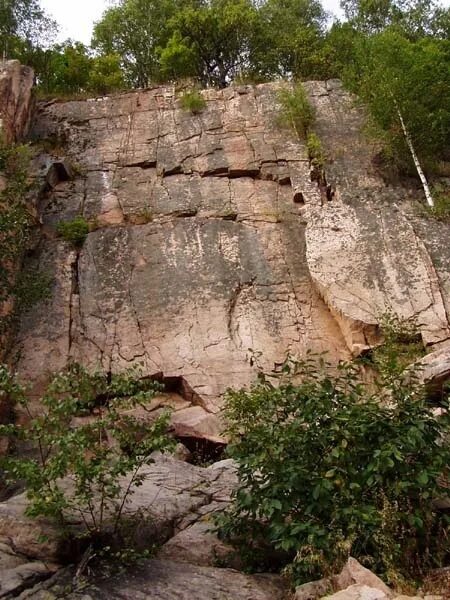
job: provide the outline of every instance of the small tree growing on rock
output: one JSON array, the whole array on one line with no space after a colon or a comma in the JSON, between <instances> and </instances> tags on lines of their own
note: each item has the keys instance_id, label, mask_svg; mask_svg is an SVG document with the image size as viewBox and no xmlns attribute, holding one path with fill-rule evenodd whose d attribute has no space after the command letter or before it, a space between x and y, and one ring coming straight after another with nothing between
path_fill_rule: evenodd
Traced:
<instances>
[{"instance_id":1,"label":"small tree growing on rock","mask_svg":"<svg viewBox=\"0 0 450 600\"><path fill-rule=\"evenodd\" d=\"M29 503L26 513L29 517L48 517L57 524L63 537L74 537L73 521L82 522L82 535L95 544L103 545L106 539L111 547L120 547L122 541L122 528L127 505L136 487L142 485L144 478L142 467L152 462L152 452L170 450L174 443L167 434L169 416L166 412L144 427L138 420L123 411L139 404L147 403L160 389L160 385L147 379L139 379L133 371L111 376L101 373L90 374L81 366L74 364L53 378L41 398L39 415L33 413L25 390L5 366L0 366L0 397L8 395L25 414L24 423L0 426L0 435L31 444L34 450L31 456L10 456L3 459L3 467L10 480L23 482Z\"/></svg>"}]
</instances>

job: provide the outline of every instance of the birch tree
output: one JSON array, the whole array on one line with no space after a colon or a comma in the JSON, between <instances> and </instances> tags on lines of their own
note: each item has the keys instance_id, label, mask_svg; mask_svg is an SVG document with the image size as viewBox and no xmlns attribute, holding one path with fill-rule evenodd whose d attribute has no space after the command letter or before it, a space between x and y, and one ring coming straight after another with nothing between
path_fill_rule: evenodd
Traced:
<instances>
[{"instance_id":1,"label":"birch tree","mask_svg":"<svg viewBox=\"0 0 450 600\"><path fill-rule=\"evenodd\" d=\"M360 39L354 63L347 71L347 83L358 95L367 108L373 128L384 147L384 154L387 159L404 170L415 169L423 187L427 203L433 207L433 199L424 173L432 171L435 163L447 156L450 142L450 41L427 37L414 42L397 31L388 28L384 32Z\"/></svg>"}]
</instances>

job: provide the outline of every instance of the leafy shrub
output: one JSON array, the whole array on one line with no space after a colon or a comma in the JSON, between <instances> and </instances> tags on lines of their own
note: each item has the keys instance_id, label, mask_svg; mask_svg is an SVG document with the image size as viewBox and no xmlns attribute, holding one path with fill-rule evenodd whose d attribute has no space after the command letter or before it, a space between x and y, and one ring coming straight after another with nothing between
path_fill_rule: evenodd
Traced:
<instances>
[{"instance_id":1,"label":"leafy shrub","mask_svg":"<svg viewBox=\"0 0 450 600\"><path fill-rule=\"evenodd\" d=\"M373 349L366 355L358 359L359 363L368 364L375 368L381 375L383 379L396 377L402 373L404 369L425 355L425 350L416 318L405 319L390 311L386 311L380 317L380 327L382 335L384 339L383 343Z\"/></svg>"},{"instance_id":2,"label":"leafy shrub","mask_svg":"<svg viewBox=\"0 0 450 600\"><path fill-rule=\"evenodd\" d=\"M12 145L8 146L0 143L0 172L5 178L5 184L0 194L0 303L9 299L15 290L15 270L26 247L33 220L26 203L27 194L30 188L30 183L28 179L28 169L30 158L30 151L27 145ZM0 316L0 337L9 332L14 319L12 314L7 314Z\"/></svg>"},{"instance_id":3,"label":"leafy shrub","mask_svg":"<svg viewBox=\"0 0 450 600\"><path fill-rule=\"evenodd\" d=\"M19 313L28 310L40 302L50 297L53 278L50 274L40 271L33 271L29 269L20 273L14 289L14 293L17 300L17 312Z\"/></svg>"},{"instance_id":4,"label":"leafy shrub","mask_svg":"<svg viewBox=\"0 0 450 600\"><path fill-rule=\"evenodd\" d=\"M381 574L390 582L422 575L428 568L441 565L450 552L450 521L448 516L437 513L432 502L447 491L442 488L442 476L448 476L450 449L442 441L450 432L448 398L443 416L435 417L414 377L387 377L376 390L362 382L355 364L340 364L335 372L321 359L310 357L301 361L286 360L281 375L262 375L250 390L229 391L227 395L226 416L230 438L229 455L237 461L240 481L230 510L217 520L221 535L242 547L244 556L255 558L264 566L276 560L285 565L297 584L338 570L350 554Z\"/></svg>"},{"instance_id":5,"label":"leafy shrub","mask_svg":"<svg viewBox=\"0 0 450 600\"><path fill-rule=\"evenodd\" d=\"M382 315L380 321L381 329L384 339L384 343L380 346L374 349L374 361L377 366L379 371L383 374L392 374L395 376L426 353L424 346L416 318L405 319L400 317L394 313L388 311Z\"/></svg>"},{"instance_id":6,"label":"leafy shrub","mask_svg":"<svg viewBox=\"0 0 450 600\"><path fill-rule=\"evenodd\" d=\"M7 395L29 418L17 424L0 426L0 434L18 442L25 440L34 447L34 455L5 457L3 466L9 480L24 482L29 503L26 513L31 517L44 516L53 519L59 527L62 536L74 537L69 523L76 517L84 522L84 535L100 545L107 538L111 548L121 541L126 506L136 487L144 482L140 468L152 462L152 452L170 449L173 443L166 434L168 426L168 414L164 414L144 428L135 418L122 412L122 408L129 408L148 401L160 390L160 384L146 380L139 380L133 371L110 376L100 373L90 374L76 363L54 377L40 400L42 410L38 416L33 415L24 389L8 371L5 366L0 366L0 396ZM91 418L78 425L74 425L74 418L86 414ZM120 483L120 478L126 478L127 484Z\"/></svg>"},{"instance_id":7,"label":"leafy shrub","mask_svg":"<svg viewBox=\"0 0 450 600\"><path fill-rule=\"evenodd\" d=\"M313 124L315 120L315 111L308 98L305 89L301 83L296 83L292 90L286 89L282 89L278 95L278 100L280 104L279 122L283 126L291 128L295 132L299 138L306 139L310 128Z\"/></svg>"},{"instance_id":8,"label":"leafy shrub","mask_svg":"<svg viewBox=\"0 0 450 600\"><path fill-rule=\"evenodd\" d=\"M12 283L8 266L16 263L24 249L27 241L32 219L25 202L26 193L29 189L28 174L28 167L30 159L30 154L28 146L19 145L13 146L0 145L0 171L6 179L4 188L0 194L0 302L9 296Z\"/></svg>"},{"instance_id":9,"label":"leafy shrub","mask_svg":"<svg viewBox=\"0 0 450 600\"><path fill-rule=\"evenodd\" d=\"M317 181L319 185L326 185L325 170L325 166L326 158L320 138L313 132L307 134L307 148L308 156L312 170L311 175L312 180Z\"/></svg>"},{"instance_id":10,"label":"leafy shrub","mask_svg":"<svg viewBox=\"0 0 450 600\"><path fill-rule=\"evenodd\" d=\"M76 216L73 220L65 222L60 222L57 227L57 232L61 237L75 246L78 247L82 246L89 232L89 223L81 216Z\"/></svg>"},{"instance_id":11,"label":"leafy shrub","mask_svg":"<svg viewBox=\"0 0 450 600\"><path fill-rule=\"evenodd\" d=\"M433 188L432 194L434 199L435 204L434 207L428 208L429 213L433 216L438 220L446 222L450 222L450 187L446 186L442 184L436 184Z\"/></svg>"},{"instance_id":12,"label":"leafy shrub","mask_svg":"<svg viewBox=\"0 0 450 600\"><path fill-rule=\"evenodd\" d=\"M184 110L189 111L193 114L198 114L202 112L206 107L206 102L201 94L198 91L194 90L185 93L181 96L180 101L181 106Z\"/></svg>"}]
</instances>

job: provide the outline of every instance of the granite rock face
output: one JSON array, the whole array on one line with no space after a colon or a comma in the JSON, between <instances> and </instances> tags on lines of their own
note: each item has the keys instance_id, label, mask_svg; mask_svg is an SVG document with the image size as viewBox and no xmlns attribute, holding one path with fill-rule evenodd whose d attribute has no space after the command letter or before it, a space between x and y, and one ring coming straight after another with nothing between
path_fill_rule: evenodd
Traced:
<instances>
[{"instance_id":1,"label":"granite rock face","mask_svg":"<svg viewBox=\"0 0 450 600\"><path fill-rule=\"evenodd\" d=\"M8 144L15 142L21 139L27 132L31 117L32 101L32 88L34 84L34 72L30 67L22 66L18 61L14 60L6 61L0 60L0 132L3 141Z\"/></svg>"},{"instance_id":2,"label":"granite rock face","mask_svg":"<svg viewBox=\"0 0 450 600\"><path fill-rule=\"evenodd\" d=\"M317 112L317 131L327 152L326 183L317 184L312 175L305 144L277 126L277 83L204 91L207 108L197 116L181 109L174 88L164 87L85 101L39 104L32 126L32 137L46 143L40 164L54 169L39 207L44 238L33 260L36 267L56 274L52 297L24 317L13 353L21 376L37 384L72 360L111 372L139 364L145 375L162 374L191 404L186 421L192 432L198 425L214 440L218 430L199 409L218 412L225 389L249 384L254 378L256 360L267 370L282 362L287 352L300 356L308 350L328 352L331 361L355 356L380 340L379 317L387 308L405 317L416 316L426 345L444 347L449 339L448 309L450 272L445 257L448 252L443 233L416 212L407 189L386 184L373 166L374 151L360 132L364 117L337 82L308 82L308 90ZM55 236L56 224L82 213L92 229L80 251Z\"/></svg>"},{"instance_id":3,"label":"granite rock face","mask_svg":"<svg viewBox=\"0 0 450 600\"><path fill-rule=\"evenodd\" d=\"M343 91L340 82L314 82L309 85L310 95L317 109L317 133L322 141L329 161L325 169L329 185L327 201L311 197L306 238L306 254L309 271L317 289L335 316L348 345L354 356L377 342L377 325L383 312L390 311L404 318L416 317L425 345L444 344L449 338L448 304L449 300L448 248L443 239L448 235L449 227L420 216L420 206L412 202L407 187L386 185L376 169L374 160L376 152L362 132L363 115L355 106L355 100Z\"/></svg>"}]
</instances>

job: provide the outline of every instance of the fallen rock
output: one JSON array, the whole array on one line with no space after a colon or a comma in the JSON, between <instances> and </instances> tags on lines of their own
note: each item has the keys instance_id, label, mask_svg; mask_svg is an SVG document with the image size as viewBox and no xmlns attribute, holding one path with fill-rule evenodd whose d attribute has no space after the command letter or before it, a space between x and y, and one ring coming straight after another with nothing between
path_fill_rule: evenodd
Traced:
<instances>
[{"instance_id":1,"label":"fallen rock","mask_svg":"<svg viewBox=\"0 0 450 600\"><path fill-rule=\"evenodd\" d=\"M389 598L393 596L393 592L379 577L363 566L355 559L353 557L349 557L349 559L336 579L336 585L337 589L343 590L355 584L366 586L380 590L384 594Z\"/></svg>"},{"instance_id":2,"label":"fallen rock","mask_svg":"<svg viewBox=\"0 0 450 600\"><path fill-rule=\"evenodd\" d=\"M324 596L328 593L333 591L334 587L333 578L322 578L322 579L306 583L297 587L295 591L294 600L315 600Z\"/></svg>"},{"instance_id":3,"label":"fallen rock","mask_svg":"<svg viewBox=\"0 0 450 600\"><path fill-rule=\"evenodd\" d=\"M323 597L329 600L387 600L390 596L386 595L382 590L362 584L354 584L334 594Z\"/></svg>"},{"instance_id":4,"label":"fallen rock","mask_svg":"<svg viewBox=\"0 0 450 600\"><path fill-rule=\"evenodd\" d=\"M414 365L414 372L419 379L419 381L423 383L432 390L441 388L443 383L450 379L450 346L447 345L429 354L424 357Z\"/></svg>"},{"instance_id":5,"label":"fallen rock","mask_svg":"<svg viewBox=\"0 0 450 600\"><path fill-rule=\"evenodd\" d=\"M158 553L158 559L171 560L182 562L186 562L193 565L214 567L212 566L225 566L237 568L241 565L236 557L234 548L229 545L222 542L212 530L214 524L210 521L204 520L196 523L180 532L163 545L161 549Z\"/></svg>"},{"instance_id":6,"label":"fallen rock","mask_svg":"<svg viewBox=\"0 0 450 600\"><path fill-rule=\"evenodd\" d=\"M15 567L3 570L0 570L0 598L8 598L16 596L26 587L32 586L40 580L48 578L56 569L56 567L49 567L45 564L41 562L26 562Z\"/></svg>"},{"instance_id":7,"label":"fallen rock","mask_svg":"<svg viewBox=\"0 0 450 600\"><path fill-rule=\"evenodd\" d=\"M223 428L223 424L217 415L209 413L203 408L199 406L194 406L174 412L171 418L171 425L175 435L178 437L190 437L206 439L215 443L219 443L226 444L226 438L222 435Z\"/></svg>"},{"instance_id":8,"label":"fallen rock","mask_svg":"<svg viewBox=\"0 0 450 600\"><path fill-rule=\"evenodd\" d=\"M190 452L188 448L181 443L178 443L174 451L173 456L180 461L189 462L192 457L192 453Z\"/></svg>"}]
</instances>

